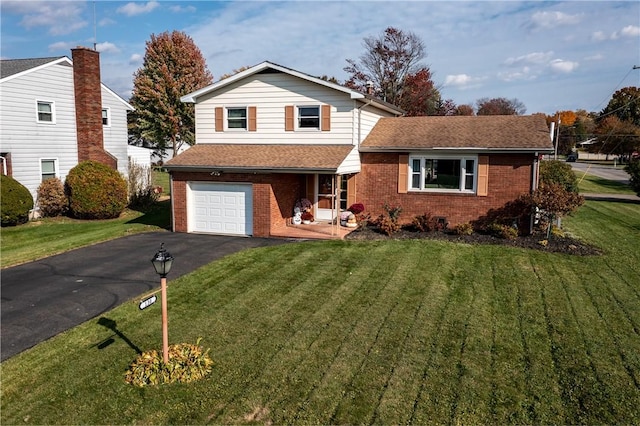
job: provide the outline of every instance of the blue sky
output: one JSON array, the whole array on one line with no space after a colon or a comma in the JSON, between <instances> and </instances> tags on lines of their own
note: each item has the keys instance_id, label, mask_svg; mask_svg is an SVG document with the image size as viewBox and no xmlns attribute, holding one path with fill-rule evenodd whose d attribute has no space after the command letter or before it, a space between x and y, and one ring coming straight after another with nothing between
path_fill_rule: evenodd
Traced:
<instances>
[{"instance_id":1,"label":"blue sky","mask_svg":"<svg viewBox=\"0 0 640 426\"><path fill-rule=\"evenodd\" d=\"M77 46L92 47L95 41L101 53L102 81L126 99L130 96L134 72L140 67L150 35L175 30L184 31L194 39L216 80L223 74L267 60L316 76L329 75L344 81L348 76L343 70L348 58L357 59L363 52L363 39L368 36L379 36L389 26L416 33L425 43L427 55L424 63L430 67L443 96L459 104L473 103L483 97L516 98L525 104L528 114L539 112L551 114L559 110L577 110L598 111L605 107L615 90L628 86L640 86L640 58L640 1L501 2L423 1L222 1L10 1L2 0L0 4L1 22L0 56L4 59L71 55L70 49Z\"/></svg>"}]
</instances>

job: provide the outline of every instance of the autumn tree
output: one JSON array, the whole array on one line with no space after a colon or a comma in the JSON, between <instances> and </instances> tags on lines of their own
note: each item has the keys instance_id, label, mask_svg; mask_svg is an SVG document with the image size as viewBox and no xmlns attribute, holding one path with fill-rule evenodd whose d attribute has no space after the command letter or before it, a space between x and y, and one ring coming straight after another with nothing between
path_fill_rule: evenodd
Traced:
<instances>
[{"instance_id":1,"label":"autumn tree","mask_svg":"<svg viewBox=\"0 0 640 426\"><path fill-rule=\"evenodd\" d=\"M477 109L476 115L522 115L526 112L526 108L524 104L516 98L512 99L502 98L482 98L476 101Z\"/></svg>"},{"instance_id":2,"label":"autumn tree","mask_svg":"<svg viewBox=\"0 0 640 426\"><path fill-rule=\"evenodd\" d=\"M359 61L347 58L347 65L344 69L351 77L345 82L346 86L366 93L372 83L375 95L384 101L388 102L408 111L408 115L426 115L437 111L437 104L441 102L440 95L432 80L432 75L430 69L420 62L426 57L425 46L421 39L413 32L406 32L389 26L379 37L365 37L363 44L366 51L360 56Z\"/></svg>"},{"instance_id":3,"label":"autumn tree","mask_svg":"<svg viewBox=\"0 0 640 426\"><path fill-rule=\"evenodd\" d=\"M564 155L569 154L575 147L579 137L576 131L576 125L578 118L577 114L575 112L566 110L568 111L557 111L554 115L546 116L547 124L555 123L559 127L555 128L554 143L558 143L557 152Z\"/></svg>"},{"instance_id":4,"label":"autumn tree","mask_svg":"<svg viewBox=\"0 0 640 426\"><path fill-rule=\"evenodd\" d=\"M608 104L601 112L600 117L604 118L610 115L614 115L623 122L629 122L636 126L640 126L640 88L636 87L626 87L615 92Z\"/></svg>"},{"instance_id":5,"label":"autumn tree","mask_svg":"<svg viewBox=\"0 0 640 426\"><path fill-rule=\"evenodd\" d=\"M130 115L129 130L132 135L162 154L168 149L173 149L174 156L185 142L191 146L195 141L195 127L194 104L180 102L180 97L212 83L213 78L207 67L201 52L190 37L183 32L175 31L152 36L146 44L146 49L142 67L134 73L134 86L130 103L136 110Z\"/></svg>"},{"instance_id":6,"label":"autumn tree","mask_svg":"<svg viewBox=\"0 0 640 426\"><path fill-rule=\"evenodd\" d=\"M473 116L474 114L474 109L472 105L468 104L462 104L464 105L459 105L456 107L455 114L453 115L466 116Z\"/></svg>"},{"instance_id":7,"label":"autumn tree","mask_svg":"<svg viewBox=\"0 0 640 426\"><path fill-rule=\"evenodd\" d=\"M616 154L626 156L630 158L632 153L640 149L640 127L635 125L630 121L623 121L614 115L610 115L600 120L595 130L595 134L597 137L597 142L594 146L598 151L607 154Z\"/></svg>"}]
</instances>

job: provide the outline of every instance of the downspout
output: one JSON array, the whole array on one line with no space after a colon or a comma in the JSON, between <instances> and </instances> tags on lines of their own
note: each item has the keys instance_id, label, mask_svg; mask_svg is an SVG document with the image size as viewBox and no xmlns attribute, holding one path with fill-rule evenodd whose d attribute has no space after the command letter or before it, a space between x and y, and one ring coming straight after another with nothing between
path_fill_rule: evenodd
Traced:
<instances>
[{"instance_id":1,"label":"downspout","mask_svg":"<svg viewBox=\"0 0 640 426\"><path fill-rule=\"evenodd\" d=\"M535 154L532 166L532 175L531 190L531 194L538 189L539 169L539 153L535 151ZM530 219L530 226L529 233L532 234L534 230L536 212L532 212Z\"/></svg>"}]
</instances>

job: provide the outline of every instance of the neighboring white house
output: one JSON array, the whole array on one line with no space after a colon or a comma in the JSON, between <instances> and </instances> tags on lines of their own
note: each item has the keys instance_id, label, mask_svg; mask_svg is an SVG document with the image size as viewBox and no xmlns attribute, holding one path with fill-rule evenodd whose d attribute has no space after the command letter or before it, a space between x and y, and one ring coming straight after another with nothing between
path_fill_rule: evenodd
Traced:
<instances>
[{"instance_id":1,"label":"neighboring white house","mask_svg":"<svg viewBox=\"0 0 640 426\"><path fill-rule=\"evenodd\" d=\"M84 48L72 49L73 61L66 56L44 58L5 60L0 61L0 154L2 158L2 173L11 176L28 188L35 200L38 187L43 180L52 177L57 177L64 181L70 169L81 161L89 159L105 162L126 176L128 165L127 113L133 110L132 106L102 83L100 79L98 52Z\"/></svg>"}]
</instances>

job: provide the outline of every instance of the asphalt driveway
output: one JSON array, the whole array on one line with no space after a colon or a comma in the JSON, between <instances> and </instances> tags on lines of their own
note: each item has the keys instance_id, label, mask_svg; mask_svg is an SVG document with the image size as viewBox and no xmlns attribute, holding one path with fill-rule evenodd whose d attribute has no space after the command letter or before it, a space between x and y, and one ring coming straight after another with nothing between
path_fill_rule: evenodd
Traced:
<instances>
[{"instance_id":1,"label":"asphalt driveway","mask_svg":"<svg viewBox=\"0 0 640 426\"><path fill-rule=\"evenodd\" d=\"M2 361L60 333L158 287L160 281L150 261L162 243L175 259L168 280L175 279L217 259L245 249L282 244L290 240L207 235L163 232L153 232L133 235L75 250L1 271L0 296L0 353Z\"/></svg>"}]
</instances>

